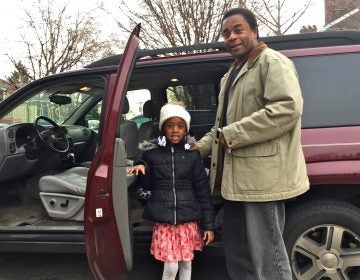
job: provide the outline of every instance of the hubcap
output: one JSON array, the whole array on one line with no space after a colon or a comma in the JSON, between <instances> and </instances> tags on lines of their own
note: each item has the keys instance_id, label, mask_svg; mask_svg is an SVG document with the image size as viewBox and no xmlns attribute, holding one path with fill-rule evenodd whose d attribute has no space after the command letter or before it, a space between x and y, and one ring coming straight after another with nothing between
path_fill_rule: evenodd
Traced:
<instances>
[{"instance_id":1,"label":"hubcap","mask_svg":"<svg viewBox=\"0 0 360 280\"><path fill-rule=\"evenodd\" d=\"M291 256L291 263L293 272L298 280L321 279L359 279L360 271L360 239L358 235L351 231L343 227L336 225L327 225L321 225L311 228L303 233L296 241L292 249Z\"/></svg>"},{"instance_id":2,"label":"hubcap","mask_svg":"<svg viewBox=\"0 0 360 280\"><path fill-rule=\"evenodd\" d=\"M342 268L343 266L343 260L341 256L339 251L334 249L329 250L324 250L319 253L319 259L316 260L316 263L320 271L324 269L326 273L331 274L337 273L337 270Z\"/></svg>"}]
</instances>

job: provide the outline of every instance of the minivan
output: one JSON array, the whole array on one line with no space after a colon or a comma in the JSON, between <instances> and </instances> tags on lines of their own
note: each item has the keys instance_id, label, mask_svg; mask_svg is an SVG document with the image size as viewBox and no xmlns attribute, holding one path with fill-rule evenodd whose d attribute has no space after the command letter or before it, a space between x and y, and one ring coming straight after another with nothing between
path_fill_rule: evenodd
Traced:
<instances>
[{"instance_id":1,"label":"minivan","mask_svg":"<svg viewBox=\"0 0 360 280\"><path fill-rule=\"evenodd\" d=\"M15 92L0 104L0 251L25 252L57 252L86 253L91 271L95 279L123 279L132 268L134 252L150 246L152 223L142 218L143 205L132 196L132 190L136 184L136 176L126 172L140 153L139 144L158 135L158 120L160 107L167 102L180 101L184 103L192 116L191 134L199 140L214 124L220 80L233 60L221 42L155 50L139 50L139 25L131 35L123 54L96 61L82 69L60 73L33 81ZM360 279L360 119L359 115L360 93L360 31L343 31L345 30L267 37L260 38L270 47L280 51L294 62L298 72L304 100L304 110L302 120L302 141L311 187L307 193L286 202L286 225L284 235L295 279ZM217 215L217 228L216 241L204 251L221 252L221 200L214 199ZM204 159L205 166L209 165L209 159Z\"/></svg>"}]
</instances>

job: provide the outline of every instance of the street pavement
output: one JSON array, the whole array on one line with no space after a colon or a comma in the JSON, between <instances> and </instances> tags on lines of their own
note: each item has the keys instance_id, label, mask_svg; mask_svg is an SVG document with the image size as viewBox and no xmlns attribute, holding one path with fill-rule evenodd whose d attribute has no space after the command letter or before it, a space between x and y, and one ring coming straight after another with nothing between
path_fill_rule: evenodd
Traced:
<instances>
[{"instance_id":1,"label":"street pavement","mask_svg":"<svg viewBox=\"0 0 360 280\"><path fill-rule=\"evenodd\" d=\"M43 254L21 253L0 253L0 280L93 280L88 265L85 254ZM226 273L225 260L223 256L213 256L201 253L194 258L193 265L192 280L227 280L229 279ZM143 253L135 255L134 260L133 270L128 276L128 280L157 280L161 279L163 263L155 260L150 254Z\"/></svg>"}]
</instances>

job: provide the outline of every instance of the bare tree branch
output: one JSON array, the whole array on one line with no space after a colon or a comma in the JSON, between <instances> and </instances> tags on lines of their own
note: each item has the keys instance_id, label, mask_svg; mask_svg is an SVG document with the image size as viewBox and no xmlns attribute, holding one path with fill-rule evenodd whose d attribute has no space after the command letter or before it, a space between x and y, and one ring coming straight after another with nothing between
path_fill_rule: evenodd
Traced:
<instances>
[{"instance_id":1,"label":"bare tree branch","mask_svg":"<svg viewBox=\"0 0 360 280\"><path fill-rule=\"evenodd\" d=\"M295 4L295 1L285 0L247 0L247 7L255 13L257 17L260 28L261 29L265 30L268 35L281 35L286 34L289 30L305 13L312 4L313 4L314 0L304 0L302 5ZM297 0L296 3L300 3Z\"/></svg>"},{"instance_id":2,"label":"bare tree branch","mask_svg":"<svg viewBox=\"0 0 360 280\"><path fill-rule=\"evenodd\" d=\"M118 25L122 31L129 33L136 23L141 22L142 24L141 41L146 48L156 48L194 44L208 42L219 41L220 37L221 19L225 11L233 7L240 6L244 6L246 1L232 0L142 0L139 5L139 9L134 10L124 1L120 2L119 8L123 16L121 20L117 19Z\"/></svg>"},{"instance_id":3,"label":"bare tree branch","mask_svg":"<svg viewBox=\"0 0 360 280\"><path fill-rule=\"evenodd\" d=\"M120 43L112 39L101 39L99 25L92 16L92 11L85 12L69 13L65 4L59 8L50 0L43 1L37 0L36 12L34 12L34 7L25 11L25 23L28 28L21 37L25 48L26 56L21 61L21 66L26 67L29 76L31 80L78 67L113 53L113 46L118 47ZM16 69L16 64L19 63L19 59L15 59L11 54L7 54Z\"/></svg>"},{"instance_id":4,"label":"bare tree branch","mask_svg":"<svg viewBox=\"0 0 360 280\"><path fill-rule=\"evenodd\" d=\"M173 46L196 44L204 42L212 42L220 40L221 19L225 11L233 7L247 7L255 13L259 22L260 28L264 30L270 35L278 35L285 34L304 14L314 0L303 0L303 5L295 4L290 0L201 0L139 0L138 8L134 9L128 5L126 1L121 1L119 7L122 17L116 17L118 25L122 31L129 34L137 22L142 22L141 42L147 48L159 48Z\"/></svg>"}]
</instances>

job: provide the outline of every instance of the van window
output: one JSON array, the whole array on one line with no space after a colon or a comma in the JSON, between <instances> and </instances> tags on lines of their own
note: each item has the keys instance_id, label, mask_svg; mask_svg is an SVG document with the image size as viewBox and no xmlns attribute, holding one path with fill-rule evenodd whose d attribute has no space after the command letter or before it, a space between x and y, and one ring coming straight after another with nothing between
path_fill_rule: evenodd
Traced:
<instances>
[{"instance_id":1,"label":"van window","mask_svg":"<svg viewBox=\"0 0 360 280\"><path fill-rule=\"evenodd\" d=\"M292 59L296 66L298 72L304 100L304 109L302 119L303 128L326 127L343 126L360 125L359 111L360 97L360 83L359 74L357 70L360 59L360 53L348 53L303 57L298 57Z\"/></svg>"},{"instance_id":2,"label":"van window","mask_svg":"<svg viewBox=\"0 0 360 280\"><path fill-rule=\"evenodd\" d=\"M216 113L217 105L217 99L218 89L215 84L197 84L195 85L181 85L169 87L166 90L168 102L179 102L184 104L186 108L189 112L191 116L191 127L190 131L198 140L214 125Z\"/></svg>"},{"instance_id":3,"label":"van window","mask_svg":"<svg viewBox=\"0 0 360 280\"><path fill-rule=\"evenodd\" d=\"M85 119L87 124L87 127L94 130L94 131L98 132L99 128L100 120L102 105L102 100L101 100L95 104L89 112L85 115Z\"/></svg>"},{"instance_id":4,"label":"van window","mask_svg":"<svg viewBox=\"0 0 360 280\"><path fill-rule=\"evenodd\" d=\"M149 90L147 89L141 89L137 90L128 91L127 96L129 104L129 112L125 115L126 119L135 121L138 127L143 123L149 121L150 119L144 116L143 113L143 106L146 101L151 99L151 94Z\"/></svg>"},{"instance_id":5,"label":"van window","mask_svg":"<svg viewBox=\"0 0 360 280\"><path fill-rule=\"evenodd\" d=\"M20 103L4 116L0 120L0 124L8 124L28 122L34 122L38 116L44 116L51 119L58 124L62 124L72 116L88 107L94 99L98 99L98 96L103 96L104 92L104 80L101 78L82 79L80 80L71 79L68 81L62 81L52 84L43 86L38 91L34 92L32 96Z\"/></svg>"}]
</instances>

